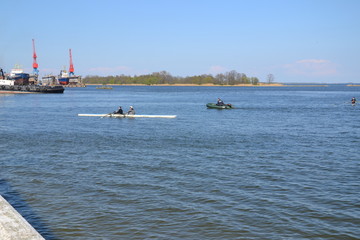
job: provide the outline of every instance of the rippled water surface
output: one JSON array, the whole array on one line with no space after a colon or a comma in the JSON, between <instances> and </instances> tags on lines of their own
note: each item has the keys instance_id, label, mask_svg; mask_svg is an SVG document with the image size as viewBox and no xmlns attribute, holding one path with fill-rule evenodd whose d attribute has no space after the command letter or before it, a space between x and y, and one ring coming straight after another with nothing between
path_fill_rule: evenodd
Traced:
<instances>
[{"instance_id":1,"label":"rippled water surface","mask_svg":"<svg viewBox=\"0 0 360 240\"><path fill-rule=\"evenodd\" d=\"M99 90L94 87L66 89L64 94L42 94L0 95L0 193L23 214L30 223L47 239L291 239L360 239L360 165L360 107L350 105L350 99L354 96L360 99L359 88L331 85L327 87L263 87L265 88L117 86L112 90ZM77 113L110 113L120 105L126 109L132 104L138 114L178 115L176 119L119 119L88 117L78 117ZM230 110L206 109L205 104L216 101L217 96L238 108Z\"/></svg>"}]
</instances>

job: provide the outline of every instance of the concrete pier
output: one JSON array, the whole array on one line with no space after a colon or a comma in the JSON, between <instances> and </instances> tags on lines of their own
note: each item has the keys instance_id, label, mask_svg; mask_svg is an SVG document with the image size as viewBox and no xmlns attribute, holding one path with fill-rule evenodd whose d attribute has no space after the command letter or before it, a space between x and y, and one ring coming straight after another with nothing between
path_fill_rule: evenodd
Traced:
<instances>
[{"instance_id":1,"label":"concrete pier","mask_svg":"<svg viewBox=\"0 0 360 240\"><path fill-rule=\"evenodd\" d=\"M45 240L18 212L17 212L0 194L0 239L3 240Z\"/></svg>"}]
</instances>

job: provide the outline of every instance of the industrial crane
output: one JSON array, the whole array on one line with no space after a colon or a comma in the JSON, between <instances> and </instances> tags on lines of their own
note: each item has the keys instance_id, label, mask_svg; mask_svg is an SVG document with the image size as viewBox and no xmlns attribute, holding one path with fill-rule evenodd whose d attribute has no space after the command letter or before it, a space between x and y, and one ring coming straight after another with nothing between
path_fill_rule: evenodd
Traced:
<instances>
[{"instance_id":1,"label":"industrial crane","mask_svg":"<svg viewBox=\"0 0 360 240\"><path fill-rule=\"evenodd\" d=\"M69 49L70 59L69 74L69 76L74 76L74 68L72 60L72 56L71 49Z\"/></svg>"},{"instance_id":2,"label":"industrial crane","mask_svg":"<svg viewBox=\"0 0 360 240\"><path fill-rule=\"evenodd\" d=\"M33 73L34 75L38 75L39 71L38 70L38 64L36 60L37 57L35 49L35 43L34 39L32 39L33 45Z\"/></svg>"}]
</instances>

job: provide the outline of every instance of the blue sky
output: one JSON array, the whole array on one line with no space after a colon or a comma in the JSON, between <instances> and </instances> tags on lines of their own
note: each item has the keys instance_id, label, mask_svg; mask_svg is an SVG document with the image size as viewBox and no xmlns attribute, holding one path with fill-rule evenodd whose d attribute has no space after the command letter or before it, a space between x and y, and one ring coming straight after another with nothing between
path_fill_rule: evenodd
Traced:
<instances>
[{"instance_id":1,"label":"blue sky","mask_svg":"<svg viewBox=\"0 0 360 240\"><path fill-rule=\"evenodd\" d=\"M75 73L83 76L90 75L138 75L161 71L166 71L175 76L186 76L223 73L231 70L257 77L264 83L268 74L274 74L276 82L312 82L329 83L360 82L360 0L131 0L94 0L90 1L80 0L47 1L43 0L3 0L1 6L0 66L8 73L15 64L19 64L28 72L32 72L32 39L35 39L40 75L51 74L58 74L63 67L69 68L69 47L72 51Z\"/></svg>"}]
</instances>

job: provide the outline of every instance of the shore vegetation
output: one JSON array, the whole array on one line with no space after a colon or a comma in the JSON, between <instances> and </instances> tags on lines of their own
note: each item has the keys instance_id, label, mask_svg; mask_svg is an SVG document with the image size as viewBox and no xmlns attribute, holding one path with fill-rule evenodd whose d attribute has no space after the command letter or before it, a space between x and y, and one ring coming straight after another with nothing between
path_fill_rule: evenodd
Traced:
<instances>
[{"instance_id":1,"label":"shore vegetation","mask_svg":"<svg viewBox=\"0 0 360 240\"><path fill-rule=\"evenodd\" d=\"M239 73L234 70L229 72L213 75L207 74L183 77L173 76L169 73L165 71L155 72L151 74L135 76L122 75L110 76L86 76L83 80L85 84L98 84L121 85L135 84L148 85L214 85L254 85L259 85L260 83L258 77L249 77L243 73Z\"/></svg>"}]
</instances>

